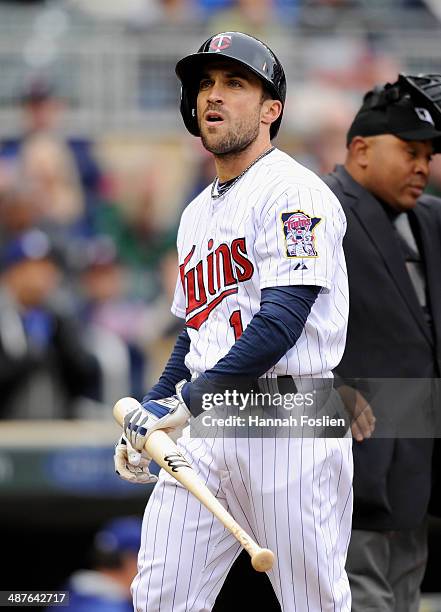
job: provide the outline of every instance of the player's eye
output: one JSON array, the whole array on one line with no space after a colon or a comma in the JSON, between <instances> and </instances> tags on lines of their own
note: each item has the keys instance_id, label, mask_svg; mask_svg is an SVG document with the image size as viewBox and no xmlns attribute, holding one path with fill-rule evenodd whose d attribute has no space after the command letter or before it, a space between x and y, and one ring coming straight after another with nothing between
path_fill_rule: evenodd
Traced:
<instances>
[{"instance_id":1,"label":"player's eye","mask_svg":"<svg viewBox=\"0 0 441 612\"><path fill-rule=\"evenodd\" d=\"M207 78L208 79L203 79L200 81L199 88L200 92L202 90L208 89L212 82L211 80Z\"/></svg>"},{"instance_id":2,"label":"player's eye","mask_svg":"<svg viewBox=\"0 0 441 612\"><path fill-rule=\"evenodd\" d=\"M242 87L242 82L236 79L231 79L229 82L229 84L231 87L238 88Z\"/></svg>"}]
</instances>

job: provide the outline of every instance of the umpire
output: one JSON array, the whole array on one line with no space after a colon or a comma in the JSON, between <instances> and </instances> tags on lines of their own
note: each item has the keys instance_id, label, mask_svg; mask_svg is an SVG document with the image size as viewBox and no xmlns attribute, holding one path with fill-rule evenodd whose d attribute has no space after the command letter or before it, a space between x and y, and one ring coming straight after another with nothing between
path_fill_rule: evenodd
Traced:
<instances>
[{"instance_id":1,"label":"umpire","mask_svg":"<svg viewBox=\"0 0 441 612\"><path fill-rule=\"evenodd\" d=\"M441 151L441 77L436 75L413 77L400 75L398 81L368 92L348 132L346 162L324 178L344 207L348 225L344 245L349 277L350 311L346 349L337 374L344 379L363 378L435 379L441 374L441 199L422 194L429 179L429 163L432 155ZM353 529L347 562L353 600L353 612L417 612L419 605L419 591L427 559L427 543L425 521L431 492L433 439L400 437L398 423L398 436L354 441L354 506ZM401 402L397 399L390 408L401 409ZM417 403L412 408L416 413L423 408Z\"/></svg>"}]
</instances>

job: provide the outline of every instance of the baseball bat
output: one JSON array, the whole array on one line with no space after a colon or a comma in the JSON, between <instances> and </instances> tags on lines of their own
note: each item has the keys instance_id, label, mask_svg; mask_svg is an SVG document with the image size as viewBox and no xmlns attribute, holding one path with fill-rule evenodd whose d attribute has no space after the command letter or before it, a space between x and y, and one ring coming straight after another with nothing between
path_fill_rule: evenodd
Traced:
<instances>
[{"instance_id":1,"label":"baseball bat","mask_svg":"<svg viewBox=\"0 0 441 612\"><path fill-rule=\"evenodd\" d=\"M177 480L189 491L228 529L250 555L253 568L257 571L262 572L270 570L274 562L274 553L270 550L259 546L235 520L215 497L189 464L176 445L163 430L155 430L148 438L144 447L145 451L159 465ZM114 406L113 413L116 421L122 426L126 414L140 407L139 401L128 396L119 400Z\"/></svg>"}]
</instances>

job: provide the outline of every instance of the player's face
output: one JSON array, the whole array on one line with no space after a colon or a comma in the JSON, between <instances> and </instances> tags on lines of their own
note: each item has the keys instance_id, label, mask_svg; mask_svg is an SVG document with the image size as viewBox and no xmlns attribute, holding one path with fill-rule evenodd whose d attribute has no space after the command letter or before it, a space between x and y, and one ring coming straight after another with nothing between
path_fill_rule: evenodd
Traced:
<instances>
[{"instance_id":1,"label":"player's face","mask_svg":"<svg viewBox=\"0 0 441 612\"><path fill-rule=\"evenodd\" d=\"M396 210L403 211L413 208L427 184L429 176L429 163L434 150L431 141L404 141L392 135L382 135L365 139L369 142L367 154L367 170L368 187L371 192Z\"/></svg>"},{"instance_id":2,"label":"player's face","mask_svg":"<svg viewBox=\"0 0 441 612\"><path fill-rule=\"evenodd\" d=\"M257 139L260 130L263 99L263 87L259 79L249 71L233 63L219 63L208 67L203 74L200 82L197 103L197 112L199 128L203 145L210 152L219 156L237 153L246 149Z\"/></svg>"}]
</instances>

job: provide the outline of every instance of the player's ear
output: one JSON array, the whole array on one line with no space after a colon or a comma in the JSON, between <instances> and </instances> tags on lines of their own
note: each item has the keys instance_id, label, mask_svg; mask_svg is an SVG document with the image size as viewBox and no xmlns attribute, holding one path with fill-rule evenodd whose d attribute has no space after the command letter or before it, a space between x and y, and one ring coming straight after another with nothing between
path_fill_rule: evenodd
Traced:
<instances>
[{"instance_id":1,"label":"player's ear","mask_svg":"<svg viewBox=\"0 0 441 612\"><path fill-rule=\"evenodd\" d=\"M349 155L356 164L362 168L366 168L368 164L369 160L369 155L371 147L370 139L359 136L355 136L352 140L349 145L348 150Z\"/></svg>"},{"instance_id":2,"label":"player's ear","mask_svg":"<svg viewBox=\"0 0 441 612\"><path fill-rule=\"evenodd\" d=\"M276 121L280 115L282 111L282 103L278 100L267 99L262 103L261 114L261 122L267 125L270 125Z\"/></svg>"}]
</instances>

